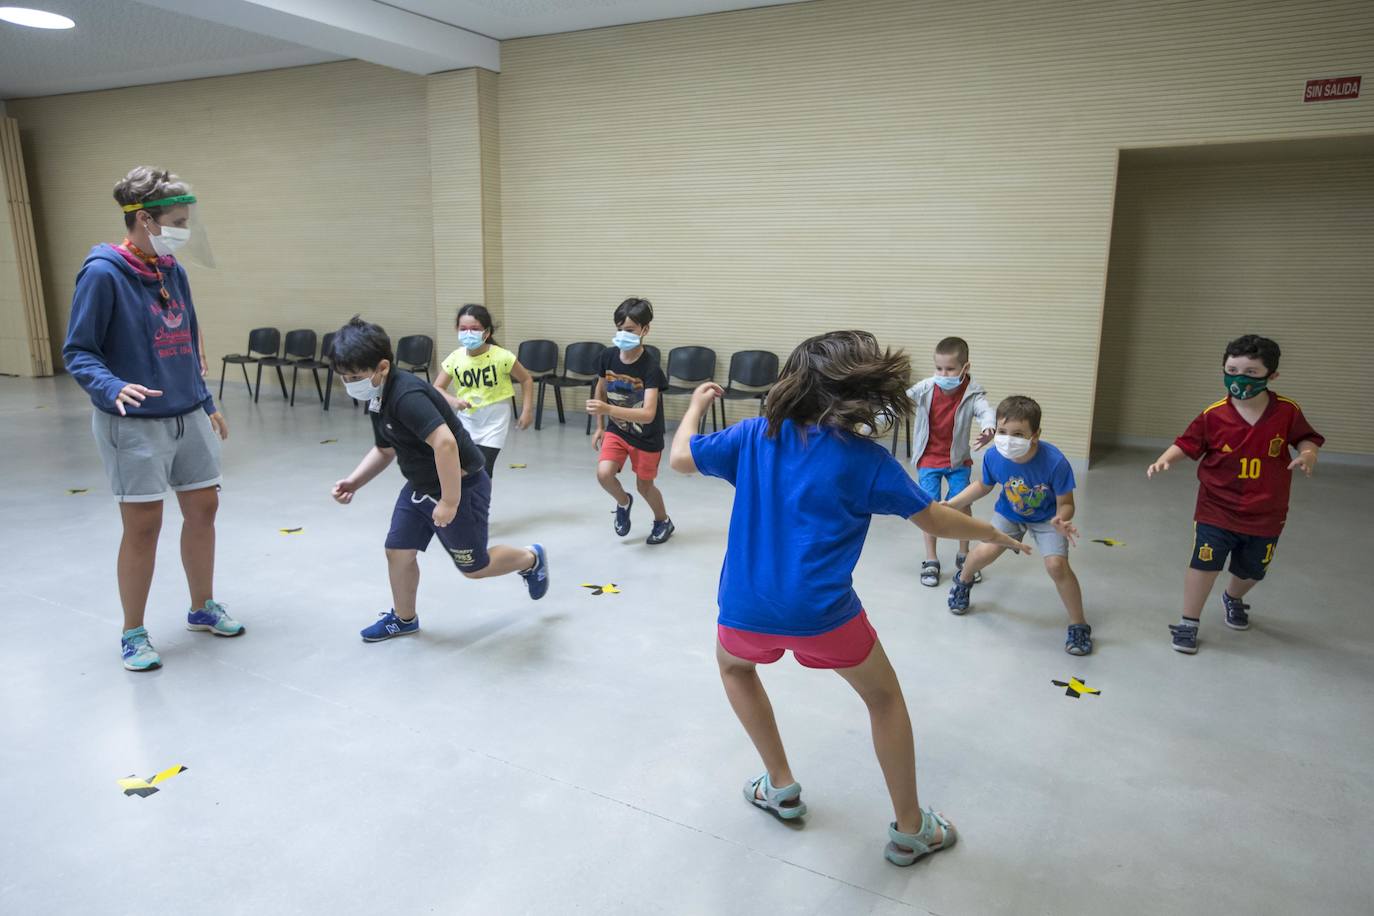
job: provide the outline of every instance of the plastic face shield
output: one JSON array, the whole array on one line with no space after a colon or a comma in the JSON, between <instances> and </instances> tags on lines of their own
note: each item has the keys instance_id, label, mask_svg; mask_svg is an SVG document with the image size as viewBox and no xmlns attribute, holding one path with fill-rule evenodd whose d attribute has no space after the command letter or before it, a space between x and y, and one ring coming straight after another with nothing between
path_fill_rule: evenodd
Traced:
<instances>
[{"instance_id":1,"label":"plastic face shield","mask_svg":"<svg viewBox=\"0 0 1374 916\"><path fill-rule=\"evenodd\" d=\"M184 227L191 231L190 240L184 245L179 254L205 267L214 268L216 264L206 228L195 195L185 194L126 205L122 209L126 213L150 209L165 208L161 216L166 225L183 225L178 208L184 208L186 213Z\"/></svg>"}]
</instances>

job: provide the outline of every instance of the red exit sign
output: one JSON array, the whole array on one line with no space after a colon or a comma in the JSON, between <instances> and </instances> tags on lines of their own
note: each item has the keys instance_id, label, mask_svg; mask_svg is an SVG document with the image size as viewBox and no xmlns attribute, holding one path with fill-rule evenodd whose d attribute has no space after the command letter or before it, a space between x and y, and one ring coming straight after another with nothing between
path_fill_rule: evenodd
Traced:
<instances>
[{"instance_id":1,"label":"red exit sign","mask_svg":"<svg viewBox=\"0 0 1374 916\"><path fill-rule=\"evenodd\" d=\"M1303 103L1354 99L1358 98L1361 86L1362 76L1347 76L1335 78L1310 80L1306 84Z\"/></svg>"}]
</instances>

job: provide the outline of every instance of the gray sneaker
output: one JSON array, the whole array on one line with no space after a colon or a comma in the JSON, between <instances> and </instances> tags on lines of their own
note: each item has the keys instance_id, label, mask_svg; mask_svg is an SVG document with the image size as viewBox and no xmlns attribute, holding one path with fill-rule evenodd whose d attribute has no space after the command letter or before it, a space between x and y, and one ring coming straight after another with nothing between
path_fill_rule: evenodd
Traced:
<instances>
[{"instance_id":1,"label":"gray sneaker","mask_svg":"<svg viewBox=\"0 0 1374 916\"><path fill-rule=\"evenodd\" d=\"M1196 654L1198 650L1198 627L1184 624L1169 625L1172 636L1172 647L1175 651L1187 654Z\"/></svg>"}]
</instances>

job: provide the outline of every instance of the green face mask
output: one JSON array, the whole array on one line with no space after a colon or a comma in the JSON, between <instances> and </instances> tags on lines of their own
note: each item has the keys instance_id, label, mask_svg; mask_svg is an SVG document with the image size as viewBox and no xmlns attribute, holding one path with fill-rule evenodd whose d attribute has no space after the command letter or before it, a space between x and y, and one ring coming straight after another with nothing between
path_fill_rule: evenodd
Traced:
<instances>
[{"instance_id":1,"label":"green face mask","mask_svg":"<svg viewBox=\"0 0 1374 916\"><path fill-rule=\"evenodd\" d=\"M1249 399L1266 390L1268 377L1258 378L1245 375L1234 375L1223 373L1225 386L1230 395L1239 400Z\"/></svg>"}]
</instances>

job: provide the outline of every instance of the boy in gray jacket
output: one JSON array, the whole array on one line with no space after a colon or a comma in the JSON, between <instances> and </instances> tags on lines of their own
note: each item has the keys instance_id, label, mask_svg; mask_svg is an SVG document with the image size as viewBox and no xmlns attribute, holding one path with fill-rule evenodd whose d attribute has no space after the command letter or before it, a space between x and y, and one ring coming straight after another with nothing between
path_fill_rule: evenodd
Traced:
<instances>
[{"instance_id":1,"label":"boy in gray jacket","mask_svg":"<svg viewBox=\"0 0 1374 916\"><path fill-rule=\"evenodd\" d=\"M969 485L972 462L970 451L971 431L976 420L979 431L977 441L979 449L992 440L996 425L996 416L986 397L985 389L971 377L968 344L960 337L946 337L937 344L934 355L934 375L917 383L906 392L916 403L913 421L913 458L919 485L933 501L952 499ZM934 587L940 583L941 566L938 558L936 537L925 534L926 559L921 566L920 580L923 586ZM969 547L968 541L960 541L955 567L962 569ZM975 581L981 580L981 574L975 574Z\"/></svg>"}]
</instances>

